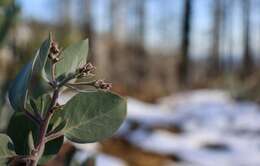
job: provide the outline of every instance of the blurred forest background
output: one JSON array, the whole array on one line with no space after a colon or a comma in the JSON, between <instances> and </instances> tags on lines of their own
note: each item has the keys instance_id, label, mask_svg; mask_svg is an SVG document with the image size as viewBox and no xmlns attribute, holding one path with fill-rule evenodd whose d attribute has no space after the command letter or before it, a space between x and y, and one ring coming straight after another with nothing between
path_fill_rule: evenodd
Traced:
<instances>
[{"instance_id":1,"label":"blurred forest background","mask_svg":"<svg viewBox=\"0 0 260 166\"><path fill-rule=\"evenodd\" d=\"M5 76L6 71L14 72L34 54L36 49L46 36L48 32L52 32L59 43L63 46L84 38L89 38L91 46L91 60L97 65L100 75L114 83L116 90L127 95L134 96L147 101L153 101L159 97L181 90L197 88L218 87L227 89L239 97L259 98L250 92L255 92L259 75L258 71L259 67L260 19L259 9L260 5L260 0L139 0L61 0L42 0L38 1L22 0L1 0L0 15L1 29L0 33L1 51L1 79L5 80L14 77L10 72ZM239 96L245 92L247 92L246 96ZM6 65L11 62L14 65Z\"/></svg>"},{"instance_id":2,"label":"blurred forest background","mask_svg":"<svg viewBox=\"0 0 260 166\"><path fill-rule=\"evenodd\" d=\"M90 38L90 59L97 67L99 76L113 83L113 90L125 96L131 96L147 102L154 102L161 97L184 91L198 89L223 89L232 95L235 99L260 102L260 0L39 0L35 1L29 0L0 0L0 106L5 102L7 88L17 72L35 53L37 49L51 31L61 47L86 38Z\"/></svg>"}]
</instances>

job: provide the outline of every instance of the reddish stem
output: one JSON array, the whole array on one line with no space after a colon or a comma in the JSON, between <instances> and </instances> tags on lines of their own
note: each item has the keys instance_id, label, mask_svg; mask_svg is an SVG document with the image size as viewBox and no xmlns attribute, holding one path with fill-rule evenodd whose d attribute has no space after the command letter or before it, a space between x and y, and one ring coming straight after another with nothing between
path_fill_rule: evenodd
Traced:
<instances>
[{"instance_id":1,"label":"reddish stem","mask_svg":"<svg viewBox=\"0 0 260 166\"><path fill-rule=\"evenodd\" d=\"M54 91L52 98L52 100L50 104L48 109L47 114L40 128L39 137L39 139L35 149L32 154L35 158L30 164L30 166L36 166L38 162L38 161L42 155L43 151L44 151L45 143L45 139L49 123L50 120L53 114L53 109L57 102L57 100L59 96L59 90L57 87Z\"/></svg>"}]
</instances>

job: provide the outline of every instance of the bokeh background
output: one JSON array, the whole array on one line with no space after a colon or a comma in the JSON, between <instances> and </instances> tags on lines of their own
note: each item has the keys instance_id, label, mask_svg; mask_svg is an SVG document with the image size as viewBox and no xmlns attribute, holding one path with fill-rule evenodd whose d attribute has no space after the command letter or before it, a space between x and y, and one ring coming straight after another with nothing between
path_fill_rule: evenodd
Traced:
<instances>
[{"instance_id":1,"label":"bokeh background","mask_svg":"<svg viewBox=\"0 0 260 166\"><path fill-rule=\"evenodd\" d=\"M6 95L9 84L19 69L33 56L43 40L52 32L55 39L61 46L65 47L71 43L87 38L90 40L90 60L98 67L97 75L113 83L113 90L128 98L128 115L126 121L114 137L96 144L84 145L74 145L66 143L57 157L47 165L66 165L67 159L71 159L75 165L89 158L89 165L134 166L159 166L164 165L177 166L253 166L260 165L260 55L260 0L34 0L0 0L0 96L1 116L0 127L3 132L7 120L9 116Z\"/></svg>"}]
</instances>

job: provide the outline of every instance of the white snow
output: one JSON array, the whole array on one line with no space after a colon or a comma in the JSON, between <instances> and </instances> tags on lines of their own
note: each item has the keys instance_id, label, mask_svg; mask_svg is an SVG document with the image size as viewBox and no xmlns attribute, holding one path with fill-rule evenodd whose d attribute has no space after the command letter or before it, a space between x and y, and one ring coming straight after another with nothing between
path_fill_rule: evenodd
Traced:
<instances>
[{"instance_id":1,"label":"white snow","mask_svg":"<svg viewBox=\"0 0 260 166\"><path fill-rule=\"evenodd\" d=\"M133 144L145 150L160 154L173 155L180 157L183 161L180 165L207 166L256 166L260 165L260 109L257 104L250 102L243 102L239 103L234 101L227 93L219 90L202 90L200 91L193 91L182 94L171 96L160 100L159 104L148 104L129 98L128 101L128 119L118 133L118 135L126 138ZM151 131L146 129L153 126L160 127L170 126L177 125L184 131L179 134L175 134L168 131L155 129ZM133 131L123 131L129 129L130 124L133 120L142 126ZM221 149L207 148L206 145L218 145L222 147Z\"/></svg>"}]
</instances>

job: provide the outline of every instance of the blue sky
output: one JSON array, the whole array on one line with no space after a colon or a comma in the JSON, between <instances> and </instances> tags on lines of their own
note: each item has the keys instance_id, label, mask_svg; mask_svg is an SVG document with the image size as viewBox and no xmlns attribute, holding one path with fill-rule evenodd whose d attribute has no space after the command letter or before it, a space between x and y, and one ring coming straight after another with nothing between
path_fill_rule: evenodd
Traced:
<instances>
[{"instance_id":1,"label":"blue sky","mask_svg":"<svg viewBox=\"0 0 260 166\"><path fill-rule=\"evenodd\" d=\"M50 2L49 0L18 0L16 1L20 4L22 12L22 17L27 18L35 19L45 21L51 21L54 14L55 14L51 7Z\"/></svg>"}]
</instances>

